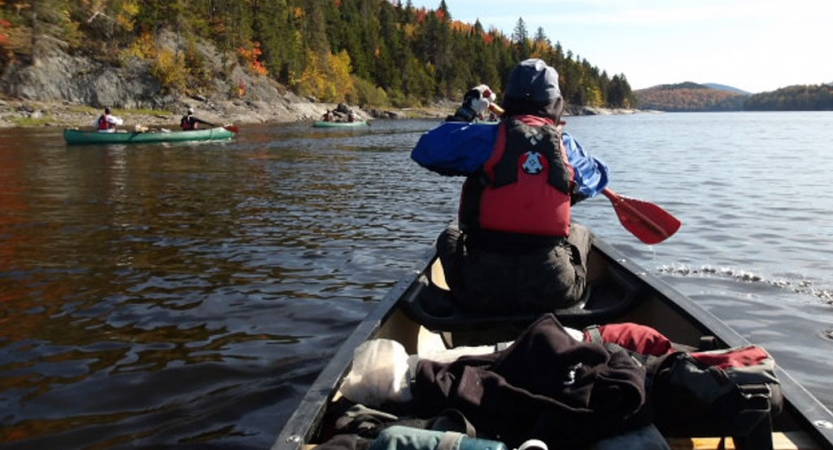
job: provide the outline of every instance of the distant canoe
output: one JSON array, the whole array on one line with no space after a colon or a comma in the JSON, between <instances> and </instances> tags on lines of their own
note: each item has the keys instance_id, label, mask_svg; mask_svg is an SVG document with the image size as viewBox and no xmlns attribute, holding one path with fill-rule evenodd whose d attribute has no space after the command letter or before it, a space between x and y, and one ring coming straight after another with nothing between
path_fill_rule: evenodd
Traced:
<instances>
[{"instance_id":1,"label":"distant canoe","mask_svg":"<svg viewBox=\"0 0 833 450\"><path fill-rule=\"evenodd\" d=\"M316 121L313 125L313 127L320 128L336 128L363 127L370 125L365 121L346 122L330 121Z\"/></svg>"},{"instance_id":2,"label":"distant canoe","mask_svg":"<svg viewBox=\"0 0 833 450\"><path fill-rule=\"evenodd\" d=\"M118 144L141 143L176 142L193 141L225 140L233 137L235 133L223 127L183 131L158 131L132 132L100 133L96 131L89 131L74 129L65 129L63 134L67 144Z\"/></svg>"}]
</instances>

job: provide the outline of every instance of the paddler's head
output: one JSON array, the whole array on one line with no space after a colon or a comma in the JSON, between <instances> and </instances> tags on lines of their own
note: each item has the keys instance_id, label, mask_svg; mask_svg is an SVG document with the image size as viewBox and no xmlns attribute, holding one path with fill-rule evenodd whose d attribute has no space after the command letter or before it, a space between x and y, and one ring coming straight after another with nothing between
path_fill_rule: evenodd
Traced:
<instances>
[{"instance_id":1,"label":"paddler's head","mask_svg":"<svg viewBox=\"0 0 833 450\"><path fill-rule=\"evenodd\" d=\"M527 114L550 118L557 123L560 119L563 108L563 103L556 69L548 65L541 59L531 58L517 64L510 73L503 104L507 116Z\"/></svg>"}]
</instances>

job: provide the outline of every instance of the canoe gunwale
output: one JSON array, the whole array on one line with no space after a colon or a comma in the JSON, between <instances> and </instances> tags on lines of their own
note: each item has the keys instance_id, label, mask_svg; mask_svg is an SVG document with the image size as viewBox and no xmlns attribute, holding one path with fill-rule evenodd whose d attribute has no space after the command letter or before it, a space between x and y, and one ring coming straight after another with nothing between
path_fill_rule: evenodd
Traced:
<instances>
[{"instance_id":1,"label":"canoe gunwale","mask_svg":"<svg viewBox=\"0 0 833 450\"><path fill-rule=\"evenodd\" d=\"M596 239L595 245L609 257L616 255L617 262L644 281L647 288L656 291L659 295L669 299L668 305L677 309L684 315L689 317L728 347L736 347L750 345L749 341L715 315L698 305L691 299L675 289L670 285L653 274L649 273L636 263L624 257L621 253L606 242ZM778 378L785 401L784 407L793 411L796 416L805 418L807 423L803 424L805 431L818 433L826 449L833 450L833 413L825 406L791 375L776 363L775 372Z\"/></svg>"},{"instance_id":2,"label":"canoe gunwale","mask_svg":"<svg viewBox=\"0 0 833 450\"><path fill-rule=\"evenodd\" d=\"M429 265L434 256L433 249L426 252L422 259L408 275L402 277L380 302L370 312L350 335L315 380L299 406L284 427L271 449L276 450L297 450L313 439L316 427L324 415L327 403L343 378L348 372L352 364L354 349L377 333L383 323L395 310L396 304L409 288L416 285L424 267Z\"/></svg>"}]
</instances>

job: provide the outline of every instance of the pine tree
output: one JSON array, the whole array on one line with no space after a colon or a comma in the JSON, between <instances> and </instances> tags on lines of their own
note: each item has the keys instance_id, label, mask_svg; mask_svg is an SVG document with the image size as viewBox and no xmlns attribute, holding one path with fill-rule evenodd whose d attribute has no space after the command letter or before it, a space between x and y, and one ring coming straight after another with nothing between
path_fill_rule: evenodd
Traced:
<instances>
[{"instance_id":1,"label":"pine tree","mask_svg":"<svg viewBox=\"0 0 833 450\"><path fill-rule=\"evenodd\" d=\"M512 35L512 41L515 52L515 56L518 61L522 61L527 59L531 56L531 51L529 43L529 37L525 22L524 22L523 18L519 18Z\"/></svg>"}]
</instances>

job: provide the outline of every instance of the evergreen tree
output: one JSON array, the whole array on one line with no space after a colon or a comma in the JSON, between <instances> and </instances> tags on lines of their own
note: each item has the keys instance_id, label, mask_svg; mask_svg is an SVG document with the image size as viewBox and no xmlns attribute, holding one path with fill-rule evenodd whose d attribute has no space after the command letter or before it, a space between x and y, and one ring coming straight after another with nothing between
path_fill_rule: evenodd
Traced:
<instances>
[{"instance_id":1,"label":"evergreen tree","mask_svg":"<svg viewBox=\"0 0 833 450\"><path fill-rule=\"evenodd\" d=\"M116 61L123 53L148 59L169 87L186 91L208 88L215 77L228 77L238 64L256 73L271 77L297 91L314 91L323 96L347 95L357 85L364 91L354 98L387 99L403 107L443 97L457 99L473 85L484 83L501 93L510 70L521 60L538 56L558 69L563 96L569 103L629 106L635 101L623 74L610 79L607 74L562 48L560 42L553 45L540 26L531 40L524 19L520 17L510 38L496 29L484 30L479 20L472 25L453 21L446 0L441 0L437 10L415 9L411 0L165 0L33 0L12 4L0 1L0 16L15 27L15 41L0 34L3 64L11 60L30 62L38 58L43 44L58 45L69 51ZM224 73L207 74L197 44L203 42L215 45L224 59ZM814 108L825 92L810 91L798 94L797 107ZM160 38L166 33L174 33L175 41Z\"/></svg>"},{"instance_id":2,"label":"evergreen tree","mask_svg":"<svg viewBox=\"0 0 833 450\"><path fill-rule=\"evenodd\" d=\"M525 22L524 22L523 18L519 18L512 35L512 43L514 44L515 56L516 60L521 61L528 59L531 55L531 51L529 43L529 37Z\"/></svg>"}]
</instances>

